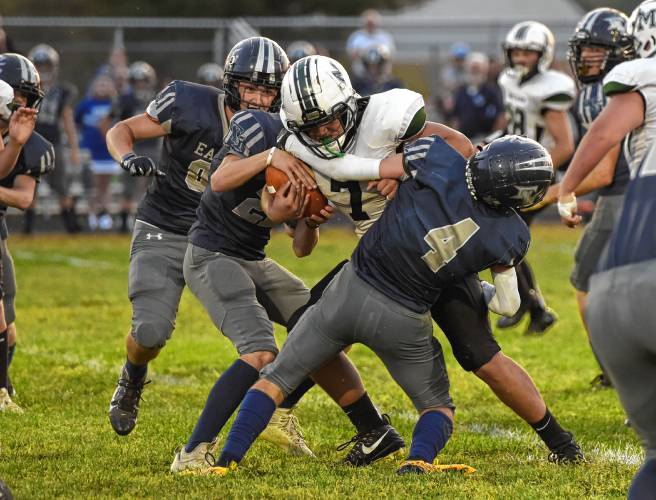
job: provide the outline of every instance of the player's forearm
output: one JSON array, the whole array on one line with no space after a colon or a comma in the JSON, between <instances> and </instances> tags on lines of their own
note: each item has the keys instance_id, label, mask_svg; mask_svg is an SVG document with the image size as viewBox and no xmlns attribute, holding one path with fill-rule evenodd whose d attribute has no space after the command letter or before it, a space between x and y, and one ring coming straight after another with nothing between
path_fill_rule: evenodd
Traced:
<instances>
[{"instance_id":1,"label":"player's forearm","mask_svg":"<svg viewBox=\"0 0 656 500\"><path fill-rule=\"evenodd\" d=\"M34 199L34 190L0 187L0 204L10 206L22 210L26 210L32 203Z\"/></svg>"},{"instance_id":2,"label":"player's forearm","mask_svg":"<svg viewBox=\"0 0 656 500\"><path fill-rule=\"evenodd\" d=\"M73 117L73 112L69 108L64 110L63 117L63 126L66 136L68 144L71 150L79 150L78 142L77 129L76 129Z\"/></svg>"},{"instance_id":3,"label":"player's forearm","mask_svg":"<svg viewBox=\"0 0 656 500\"><path fill-rule=\"evenodd\" d=\"M17 143L10 138L4 149L0 151L0 179L4 178L11 172L15 165L22 149L22 145Z\"/></svg>"},{"instance_id":4,"label":"player's forearm","mask_svg":"<svg viewBox=\"0 0 656 500\"><path fill-rule=\"evenodd\" d=\"M447 142L452 147L458 151L464 158L468 158L472 155L476 153L476 149L467 136L456 130L445 125L433 122L427 122L425 127L420 135L422 137L433 135L437 135Z\"/></svg>"},{"instance_id":5,"label":"player's forearm","mask_svg":"<svg viewBox=\"0 0 656 500\"><path fill-rule=\"evenodd\" d=\"M510 317L514 315L520 307L521 301L517 285L517 278L514 266L499 272L492 271L493 285L483 281L482 283L484 291L484 295L488 304L489 309L495 313Z\"/></svg>"},{"instance_id":6,"label":"player's forearm","mask_svg":"<svg viewBox=\"0 0 656 500\"><path fill-rule=\"evenodd\" d=\"M120 163L125 155L133 151L135 140L134 134L128 125L122 122L119 122L108 131L106 135L106 141L109 152L116 162Z\"/></svg>"},{"instance_id":7,"label":"player's forearm","mask_svg":"<svg viewBox=\"0 0 656 500\"><path fill-rule=\"evenodd\" d=\"M560 184L559 196L561 196L576 192L580 185L589 175L594 168L611 149L614 145L610 136L604 134L603 131L598 132L591 129L584 137L579 146Z\"/></svg>"},{"instance_id":8,"label":"player's forearm","mask_svg":"<svg viewBox=\"0 0 656 500\"><path fill-rule=\"evenodd\" d=\"M267 150L246 158L241 158L235 155L227 155L216 170L211 177L211 187L214 192L223 192L235 189L243 185L266 168L266 163L269 150Z\"/></svg>"},{"instance_id":9,"label":"player's forearm","mask_svg":"<svg viewBox=\"0 0 656 500\"><path fill-rule=\"evenodd\" d=\"M316 228L310 228L307 224L304 219L299 219L294 231L293 248L295 255L300 258L309 256L318 242L319 236L319 230Z\"/></svg>"},{"instance_id":10,"label":"player's forearm","mask_svg":"<svg viewBox=\"0 0 656 500\"><path fill-rule=\"evenodd\" d=\"M571 158L574 151L574 144L573 140L565 139L558 141L555 145L549 152L551 156L554 169L557 169L561 166L568 160Z\"/></svg>"}]
</instances>

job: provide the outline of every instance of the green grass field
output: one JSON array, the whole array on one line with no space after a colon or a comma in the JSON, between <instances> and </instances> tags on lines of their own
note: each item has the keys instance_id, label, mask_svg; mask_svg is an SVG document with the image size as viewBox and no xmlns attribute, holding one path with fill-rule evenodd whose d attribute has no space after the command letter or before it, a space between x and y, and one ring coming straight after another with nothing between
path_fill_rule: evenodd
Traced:
<instances>
[{"instance_id":1,"label":"green grass field","mask_svg":"<svg viewBox=\"0 0 656 500\"><path fill-rule=\"evenodd\" d=\"M113 433L105 413L124 357L124 339L131 313L127 296L128 237L11 237L19 284L18 309L19 346L11 372L25 415L0 415L0 475L12 488L17 498L65 497L70 498L190 498L329 497L374 498L430 497L467 498L599 498L623 496L643 454L632 430L623 426L624 415L613 390L593 391L588 384L597 371L575 308L574 295L568 281L574 245L580 233L557 226L537 226L530 255L544 293L561 320L544 337L523 337L523 328L496 334L505 352L523 365L536 381L555 416L578 437L590 463L574 467L560 467L546 462L547 450L524 423L498 401L481 381L459 369L441 332L450 372L453 396L458 409L453 437L439 459L444 463L467 463L479 469L475 475L395 476L397 462L384 462L360 471L337 464L343 453L334 448L352 436L351 426L336 406L318 389L313 389L296 409L317 460L288 457L267 443L257 442L236 474L225 477L175 477L168 472L175 447L187 439L215 378L236 358L231 344L215 330L202 307L188 291L183 296L174 337L150 369L151 385L147 388L137 428L128 438ZM357 345L351 353L373 398L409 442L416 417L415 410L370 351ZM312 285L340 259L349 255L356 241L348 230L326 231L313 257L298 261L290 250L290 239L277 233L270 245L268 254Z\"/></svg>"}]
</instances>

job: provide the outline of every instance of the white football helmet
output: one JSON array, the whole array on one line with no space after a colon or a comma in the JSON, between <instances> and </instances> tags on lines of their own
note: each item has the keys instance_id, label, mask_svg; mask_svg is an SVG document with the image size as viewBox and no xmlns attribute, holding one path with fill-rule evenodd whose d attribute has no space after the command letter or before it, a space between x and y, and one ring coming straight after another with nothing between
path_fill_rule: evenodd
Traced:
<instances>
[{"instance_id":1,"label":"white football helmet","mask_svg":"<svg viewBox=\"0 0 656 500\"><path fill-rule=\"evenodd\" d=\"M635 40L635 47L638 57L643 58L647 58L656 54L656 0L645 0L634 10L630 17L629 22L630 26L629 31L633 36Z\"/></svg>"},{"instance_id":2,"label":"white football helmet","mask_svg":"<svg viewBox=\"0 0 656 500\"><path fill-rule=\"evenodd\" d=\"M512 49L520 49L540 52L536 70L539 72L544 72L550 68L554 58L555 40L554 35L548 27L541 23L533 21L521 22L512 27L508 33L502 45L506 62L507 68L513 68L511 53ZM522 76L526 76L526 71L518 69Z\"/></svg>"},{"instance_id":3,"label":"white football helmet","mask_svg":"<svg viewBox=\"0 0 656 500\"><path fill-rule=\"evenodd\" d=\"M321 158L329 159L341 156L346 152L352 143L355 133L358 94L353 90L348 74L340 62L325 56L316 55L303 58L292 65L283 78L281 89L281 105L280 116L284 127L298 137L301 142ZM307 132L339 119L343 132L337 137L325 137L321 139L312 139Z\"/></svg>"},{"instance_id":4,"label":"white football helmet","mask_svg":"<svg viewBox=\"0 0 656 500\"><path fill-rule=\"evenodd\" d=\"M9 122L12 112L9 106L14 100L14 89L6 82L0 79L0 119Z\"/></svg>"}]
</instances>

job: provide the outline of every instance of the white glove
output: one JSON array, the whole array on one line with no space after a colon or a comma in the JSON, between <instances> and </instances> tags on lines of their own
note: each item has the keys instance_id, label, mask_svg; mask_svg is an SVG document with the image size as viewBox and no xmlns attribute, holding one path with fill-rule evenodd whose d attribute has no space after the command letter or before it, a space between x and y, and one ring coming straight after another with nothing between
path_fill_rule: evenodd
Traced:
<instances>
[{"instance_id":1,"label":"white glove","mask_svg":"<svg viewBox=\"0 0 656 500\"><path fill-rule=\"evenodd\" d=\"M577 210L577 203L576 196L572 193L569 200L563 198L559 198L557 206L558 208L559 215L564 218L570 218L574 216Z\"/></svg>"}]
</instances>

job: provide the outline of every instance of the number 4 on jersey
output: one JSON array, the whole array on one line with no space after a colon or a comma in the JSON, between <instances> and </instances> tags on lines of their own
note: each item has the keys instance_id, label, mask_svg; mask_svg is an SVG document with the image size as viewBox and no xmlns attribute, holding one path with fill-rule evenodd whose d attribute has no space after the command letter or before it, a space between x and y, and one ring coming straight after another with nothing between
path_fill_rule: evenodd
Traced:
<instances>
[{"instance_id":1,"label":"number 4 on jersey","mask_svg":"<svg viewBox=\"0 0 656 500\"><path fill-rule=\"evenodd\" d=\"M432 272L436 273L456 256L458 251L480 228L471 218L467 218L457 223L432 229L425 235L424 239L431 249L422 256L422 260L428 265Z\"/></svg>"}]
</instances>

